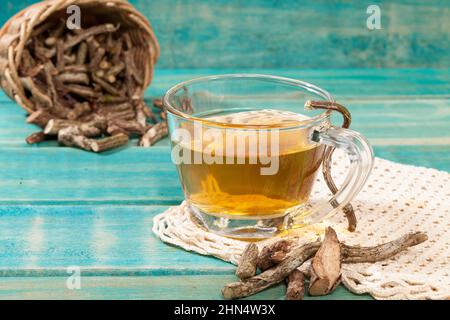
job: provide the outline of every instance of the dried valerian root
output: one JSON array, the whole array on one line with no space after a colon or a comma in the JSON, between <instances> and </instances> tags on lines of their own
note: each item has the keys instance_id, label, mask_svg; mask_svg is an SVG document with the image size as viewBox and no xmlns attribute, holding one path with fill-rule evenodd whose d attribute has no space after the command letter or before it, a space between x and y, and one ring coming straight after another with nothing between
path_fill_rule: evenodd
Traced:
<instances>
[{"instance_id":1,"label":"dried valerian root","mask_svg":"<svg viewBox=\"0 0 450 320\"><path fill-rule=\"evenodd\" d=\"M342 243L341 252L341 258L343 263L372 263L388 259L408 248L422 243L428 240L428 238L426 234L422 232L417 232L413 233L409 233L395 240L376 246L371 247L349 246Z\"/></svg>"},{"instance_id":2,"label":"dried valerian root","mask_svg":"<svg viewBox=\"0 0 450 320\"><path fill-rule=\"evenodd\" d=\"M119 147L124 145L127 143L129 139L127 135L123 134L117 134L112 136L108 137L102 139L94 140L91 146L93 152L101 152Z\"/></svg>"},{"instance_id":3,"label":"dried valerian root","mask_svg":"<svg viewBox=\"0 0 450 320\"><path fill-rule=\"evenodd\" d=\"M93 122L92 121L88 122L80 122L67 120L55 119L51 119L47 124L44 130L44 134L51 136L52 135L58 135L61 130L68 127L72 127L76 128L79 133L80 134L86 137L96 137L100 135L101 131L101 125L100 127Z\"/></svg>"},{"instance_id":4,"label":"dried valerian root","mask_svg":"<svg viewBox=\"0 0 450 320\"><path fill-rule=\"evenodd\" d=\"M282 239L282 240L276 242L271 245L265 246L262 250L258 258L258 268L263 271L267 269L280 262L284 259L285 255L289 252L289 249L293 241L289 240Z\"/></svg>"},{"instance_id":5,"label":"dried valerian root","mask_svg":"<svg viewBox=\"0 0 450 320\"><path fill-rule=\"evenodd\" d=\"M341 247L335 231L329 227L326 230L322 244L312 260L310 270L309 294L313 296L326 295L333 291L336 288L340 281L341 271Z\"/></svg>"},{"instance_id":6,"label":"dried valerian root","mask_svg":"<svg viewBox=\"0 0 450 320\"><path fill-rule=\"evenodd\" d=\"M250 243L245 249L241 257L240 261L236 270L236 276L242 279L246 279L251 277L256 274L258 255L258 248L255 243Z\"/></svg>"},{"instance_id":7,"label":"dried valerian root","mask_svg":"<svg viewBox=\"0 0 450 320\"><path fill-rule=\"evenodd\" d=\"M45 132L40 131L32 134L26 138L26 142L29 144L33 144L44 141L48 138L47 137L44 133Z\"/></svg>"},{"instance_id":8,"label":"dried valerian root","mask_svg":"<svg viewBox=\"0 0 450 320\"><path fill-rule=\"evenodd\" d=\"M87 138L80 130L77 126L69 126L62 129L58 131L58 139L59 143L69 147L74 146L83 149L87 151L92 151L91 143L92 145L92 139Z\"/></svg>"},{"instance_id":9,"label":"dried valerian root","mask_svg":"<svg viewBox=\"0 0 450 320\"><path fill-rule=\"evenodd\" d=\"M52 119L52 115L42 108L41 110L35 111L29 115L27 119L27 123L31 123L37 125L42 128L45 128L48 122Z\"/></svg>"},{"instance_id":10,"label":"dried valerian root","mask_svg":"<svg viewBox=\"0 0 450 320\"><path fill-rule=\"evenodd\" d=\"M163 108L163 103L161 99L154 99L153 102L153 106L159 109L160 109L160 115L161 119L165 121L167 117L166 112Z\"/></svg>"},{"instance_id":11,"label":"dried valerian root","mask_svg":"<svg viewBox=\"0 0 450 320\"><path fill-rule=\"evenodd\" d=\"M127 135L123 134L119 134L107 137L100 139L94 139L88 138L86 134L79 127L75 126L69 126L62 129L58 132L58 141L62 144L66 146L75 146L82 149L87 150L85 151L101 152L119 147L125 145L129 140ZM96 127L90 127L91 129Z\"/></svg>"},{"instance_id":12,"label":"dried valerian root","mask_svg":"<svg viewBox=\"0 0 450 320\"><path fill-rule=\"evenodd\" d=\"M249 296L259 292L282 281L293 271L314 255L319 248L321 243L319 240L314 242L305 244L292 250L287 258L286 258L278 265L268 269L267 270L244 281L236 282L228 284L222 289L223 296L228 299L234 299Z\"/></svg>"},{"instance_id":13,"label":"dried valerian root","mask_svg":"<svg viewBox=\"0 0 450 320\"><path fill-rule=\"evenodd\" d=\"M154 99L153 101L153 105L157 108L162 110L163 108L163 103L161 99Z\"/></svg>"},{"instance_id":14,"label":"dried valerian root","mask_svg":"<svg viewBox=\"0 0 450 320\"><path fill-rule=\"evenodd\" d=\"M305 292L305 278L304 274L300 271L296 269L289 274L286 279L287 287L285 297L286 295L286 300L302 300L304 296Z\"/></svg>"},{"instance_id":15,"label":"dried valerian root","mask_svg":"<svg viewBox=\"0 0 450 320\"><path fill-rule=\"evenodd\" d=\"M311 266L310 275L311 281L310 294L328 294L335 288L340 278L340 267L341 263L361 263L368 262L372 263L388 259L394 256L400 252L412 246L420 244L428 239L426 234L421 232L409 233L395 240L373 247L368 247L350 246L339 242L336 233L332 228L328 228L323 242L319 240L312 242L302 244L298 244L296 239L282 239L284 244L279 246L283 249L286 245L285 240L289 245L289 250L286 254L280 251L279 258L283 257L281 262L260 273L242 281L232 283L228 284L222 289L222 293L225 298L232 299L240 298L255 294L282 281L287 278L305 262L309 259L314 256ZM270 246L276 247L276 243ZM291 296L293 291L289 291ZM298 293L297 297L302 295ZM264 248L260 255L264 252Z\"/></svg>"},{"instance_id":16,"label":"dried valerian root","mask_svg":"<svg viewBox=\"0 0 450 320\"><path fill-rule=\"evenodd\" d=\"M25 89L26 98L33 104L26 122L38 125L43 131L30 136L25 140L31 144L50 139L57 139L61 145L77 147L89 151L100 152L126 144L130 137L138 137L140 146L150 146L167 135L167 124L157 124L157 119L145 104L143 98L144 74L136 64L135 57L139 55L140 48L135 46L131 36L119 25L107 23L70 31L65 25L65 21L54 20L35 28L24 48L18 71L19 77ZM92 119L96 119L98 125L92 125Z\"/></svg>"},{"instance_id":17,"label":"dried valerian root","mask_svg":"<svg viewBox=\"0 0 450 320\"><path fill-rule=\"evenodd\" d=\"M144 147L148 147L153 145L168 134L168 130L166 122L161 122L149 128L146 132L141 138L139 142L139 145Z\"/></svg>"}]
</instances>

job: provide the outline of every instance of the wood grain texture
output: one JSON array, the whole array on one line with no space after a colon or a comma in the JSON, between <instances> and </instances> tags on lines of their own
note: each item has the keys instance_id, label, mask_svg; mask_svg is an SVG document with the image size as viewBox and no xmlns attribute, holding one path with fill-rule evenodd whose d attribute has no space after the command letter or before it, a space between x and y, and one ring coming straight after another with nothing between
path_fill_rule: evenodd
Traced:
<instances>
[{"instance_id":1,"label":"wood grain texture","mask_svg":"<svg viewBox=\"0 0 450 320\"><path fill-rule=\"evenodd\" d=\"M274 75L302 80L316 85L328 91L337 101L345 100L348 104L354 101L366 102L382 100L379 104L400 102L407 106L406 100L428 101L438 99L445 99L447 107L450 96L450 68L443 69L316 69L243 69L222 69L156 70L155 78L151 85L146 92L146 97L161 97L170 87L179 83L193 78L211 75L235 73L254 73Z\"/></svg>"},{"instance_id":2,"label":"wood grain texture","mask_svg":"<svg viewBox=\"0 0 450 320\"><path fill-rule=\"evenodd\" d=\"M353 116L352 128L366 135L373 144L377 156L404 163L425 166L450 171L450 38L450 6L447 0L377 1L382 13L382 30L369 31L366 27L366 3L341 0L336 1L218 0L209 1L191 0L152 1L131 0L151 21L162 48L154 81L146 93L147 98L162 96L169 87L181 81L204 75L223 73L250 72L272 74L305 80L325 88L350 109ZM167 139L150 149L137 148L131 143L126 147L100 155L67 148L57 148L55 141L36 146L25 145L24 138L38 129L25 123L24 111L0 93L0 299L221 299L220 290L225 282L234 281L234 267L217 259L187 252L160 242L151 233L151 222L154 215L183 200L175 168L171 163ZM36 0L2 1L0 24ZM82 290L66 289L66 267L76 265L82 268ZM280 285L251 297L251 299L283 299L284 287ZM356 296L341 287L325 299L368 299L368 295Z\"/></svg>"},{"instance_id":3,"label":"wood grain texture","mask_svg":"<svg viewBox=\"0 0 450 320\"><path fill-rule=\"evenodd\" d=\"M62 149L54 148L8 148L2 147L0 155L0 204L63 204L67 205L88 204L101 204L174 205L180 203L183 197L175 167L171 162L168 147L157 147L143 150L134 147L99 157L97 155L67 148ZM450 171L450 145L429 146L419 145L399 146L389 145L387 146L375 146L375 155L407 164L436 168L442 170ZM55 160L50 162L51 157Z\"/></svg>"},{"instance_id":4,"label":"wood grain texture","mask_svg":"<svg viewBox=\"0 0 450 320\"><path fill-rule=\"evenodd\" d=\"M109 203L170 204L178 203L182 196L176 171L170 160L170 152L169 147L145 149L134 147L119 150L109 153L105 153L100 156L74 149L53 147L43 148L9 148L3 147L0 156L0 193L0 202L7 203L63 203L67 204L88 203Z\"/></svg>"},{"instance_id":5,"label":"wood grain texture","mask_svg":"<svg viewBox=\"0 0 450 320\"><path fill-rule=\"evenodd\" d=\"M85 269L85 273L91 275L144 275L148 276L178 274L234 274L234 267L215 258L198 255L162 243L151 232L153 216L165 210L166 206L83 205L65 206L42 206L0 206L0 276L46 276L65 275L67 267L74 265Z\"/></svg>"},{"instance_id":6,"label":"wood grain texture","mask_svg":"<svg viewBox=\"0 0 450 320\"><path fill-rule=\"evenodd\" d=\"M387 144L379 139L398 138L447 138L450 130L447 126L450 116L447 110L450 104L450 69L437 70L429 69L375 69L365 70L357 69L335 70L272 70L258 69L251 72L270 74L290 77L307 81L326 89L341 103L347 106L350 110L354 119L352 127L383 145ZM25 113L5 95L1 92L0 99L0 145L11 146L25 146L24 138L38 128L32 125L24 125ZM182 81L201 76L223 73L233 73L246 72L246 70L238 69L222 70L204 69L202 70L161 70L156 72L154 81L145 94L150 101L152 97L161 97L168 88ZM43 146L55 146L54 142Z\"/></svg>"},{"instance_id":7,"label":"wood grain texture","mask_svg":"<svg viewBox=\"0 0 450 320\"><path fill-rule=\"evenodd\" d=\"M382 19L382 30L369 31L366 26L366 10L369 4L356 1L279 1L275 0L225 1L218 0L205 2L194 0L156 1L137 0L132 1L152 22L163 49L159 67L168 68L228 67L301 68L402 67L421 66L448 67L450 63L448 54L450 47L449 36L450 22L448 18L450 11L449 3L441 0L424 2L418 0L398 1L394 2L385 0L375 2L380 6Z\"/></svg>"},{"instance_id":8,"label":"wood grain texture","mask_svg":"<svg viewBox=\"0 0 450 320\"><path fill-rule=\"evenodd\" d=\"M450 137L450 131L448 125L450 121L450 114L447 110L450 104L450 99L440 98L425 100L426 99L405 98L401 100L392 100L384 98L356 99L349 99L343 98L338 100L350 110L352 115L352 128L364 134L375 145L384 145L389 144L389 139L393 139L438 138L446 139ZM0 106L0 145L7 147L26 147L25 137L39 129L36 125L24 124L26 115L14 102L2 102ZM296 100L290 105L284 102L283 109L298 112L303 112ZM54 147L58 144L54 141L49 141L30 148ZM333 119L337 125L341 121L337 115ZM129 147L137 146L135 141L129 143ZM167 142L159 142L157 146L167 145ZM410 144L414 145L413 140ZM397 144L393 141L392 145Z\"/></svg>"},{"instance_id":9,"label":"wood grain texture","mask_svg":"<svg viewBox=\"0 0 450 320\"><path fill-rule=\"evenodd\" d=\"M0 94L0 154L0 204L122 204L175 205L183 199L175 168L170 159L170 152L167 139L148 149L135 147L136 141L131 141L127 147L102 154L94 154L70 148L57 147L57 142L46 142L39 145L30 146L25 143L24 137L38 129L33 125L25 124L25 112L4 95ZM374 144L376 155L395 161L445 170L450 170L450 114L449 109L450 75L442 70L353 70L309 70L305 71L273 70L269 73L288 76L309 81L329 89L338 100L349 108L353 117L352 128L364 134ZM161 96L167 88L181 81L203 75L215 74L217 70L199 70L161 71L156 74L155 82L145 94L148 98ZM225 73L236 72L240 70L224 70Z\"/></svg>"},{"instance_id":10,"label":"wood grain texture","mask_svg":"<svg viewBox=\"0 0 450 320\"><path fill-rule=\"evenodd\" d=\"M191 275L171 276L161 276L139 277L133 276L97 277L93 276L81 277L81 290L69 290L66 286L67 277L49 277L45 278L15 277L0 278L0 299L105 299L153 299L160 300L181 299L200 300L221 299L220 290L224 284L236 280L234 275ZM245 300L284 300L285 286L280 284L251 297L245 298ZM305 294L305 300L313 299L366 300L372 298L368 295L354 295L342 287L338 287L332 296L322 297L311 297Z\"/></svg>"},{"instance_id":11,"label":"wood grain texture","mask_svg":"<svg viewBox=\"0 0 450 320\"><path fill-rule=\"evenodd\" d=\"M450 35L448 31L450 27L450 6L447 0L402 0L396 1L380 0L375 3L355 1L297 0L288 1L268 0L227 1L175 0L164 1L130 0L151 22L161 46L161 58L158 64L159 68L302 68L409 67L450 67ZM0 25L16 12L37 1L27 0L15 1L7 0L2 2ZM366 11L369 4L378 4L381 10L381 30L368 30L366 26L368 15Z\"/></svg>"},{"instance_id":12,"label":"wood grain texture","mask_svg":"<svg viewBox=\"0 0 450 320\"><path fill-rule=\"evenodd\" d=\"M338 99L347 99L351 100L364 98L366 100L383 98L392 101L400 101L413 98L421 100L433 98L450 98L450 67L441 69L418 68L408 69L360 69L356 68L346 69L273 69L264 68L247 69L231 68L179 69L156 69L154 78L151 85L146 92L146 97L161 97L170 87L187 80L198 77L212 75L232 73L257 73L288 77L309 82L325 89ZM3 92L0 96L0 102L11 101Z\"/></svg>"},{"instance_id":13,"label":"wood grain texture","mask_svg":"<svg viewBox=\"0 0 450 320\"><path fill-rule=\"evenodd\" d=\"M150 149L138 148L131 142L127 147L103 154L93 154L74 149L58 147L52 142L36 146L27 146L23 140L27 134L37 130L34 126L26 124L24 111L0 93L0 299L22 298L77 299L85 298L100 299L130 299L220 298L220 289L224 283L234 280L234 267L217 259L187 252L162 243L151 234L152 217L171 205L178 204L183 198L176 171L170 160L170 152L167 139ZM302 79L324 87L351 110L353 117L352 127L366 135L373 144L377 156L404 163L425 166L450 171L450 114L449 110L450 84L449 70L422 69L408 70L391 69L301 70L274 69L255 71ZM146 93L147 98L162 96L167 88L181 81L202 75L243 71L239 69L203 70L158 70L153 84ZM72 265L80 266L83 274L82 291L66 290L66 268ZM256 299L282 299L285 288L279 286L252 297ZM370 297L353 295L341 287L327 299L357 299Z\"/></svg>"}]
</instances>

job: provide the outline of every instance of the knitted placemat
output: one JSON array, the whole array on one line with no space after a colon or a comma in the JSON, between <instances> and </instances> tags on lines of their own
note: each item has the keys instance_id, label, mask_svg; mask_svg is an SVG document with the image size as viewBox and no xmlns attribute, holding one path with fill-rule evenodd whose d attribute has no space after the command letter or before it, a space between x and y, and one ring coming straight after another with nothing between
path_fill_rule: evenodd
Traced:
<instances>
[{"instance_id":1,"label":"knitted placemat","mask_svg":"<svg viewBox=\"0 0 450 320\"><path fill-rule=\"evenodd\" d=\"M424 243L408 249L389 260L376 263L344 264L342 271L342 283L351 291L358 294L368 293L377 299L450 299L450 173L426 168L400 164L382 159L376 157L373 171L365 187L352 203L358 218L358 225L356 231L352 233L347 231L347 221L342 212L320 223L306 228L291 230L288 235L301 235L305 241L315 240L327 225L331 225L337 232L340 240L352 245L371 246L392 240L409 232L418 231L426 232L429 239ZM209 232L203 228L192 218L187 205L184 201L180 206L172 207L154 218L153 232L163 241L204 255L211 255L226 261L236 264L247 242L223 237ZM334 157L333 170L337 181L345 174L347 162L345 156L338 152ZM312 200L326 198L330 195L323 178L319 177L311 196ZM258 242L259 247L266 246L270 239Z\"/></svg>"}]
</instances>

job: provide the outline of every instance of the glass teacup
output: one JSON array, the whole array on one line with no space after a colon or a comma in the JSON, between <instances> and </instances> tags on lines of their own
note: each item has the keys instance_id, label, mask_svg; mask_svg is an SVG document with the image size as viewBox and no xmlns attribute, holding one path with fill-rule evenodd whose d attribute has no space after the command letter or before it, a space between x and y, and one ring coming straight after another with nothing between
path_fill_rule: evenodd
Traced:
<instances>
[{"instance_id":1,"label":"glass teacup","mask_svg":"<svg viewBox=\"0 0 450 320\"><path fill-rule=\"evenodd\" d=\"M331 95L323 89L302 81L266 75L248 74L232 74L199 78L181 83L168 90L163 100L167 116L172 147L172 160L176 164L185 196L193 214L209 230L227 236L241 238L266 238L293 227L293 220L297 225L312 224L336 212L350 202L363 186L373 166L373 152L367 140L357 132L333 126L330 121L331 111L304 109L305 102L312 100L333 102ZM348 155L350 162L349 172L340 189L331 199L311 205L309 197L324 156L325 146L343 149Z\"/></svg>"}]
</instances>

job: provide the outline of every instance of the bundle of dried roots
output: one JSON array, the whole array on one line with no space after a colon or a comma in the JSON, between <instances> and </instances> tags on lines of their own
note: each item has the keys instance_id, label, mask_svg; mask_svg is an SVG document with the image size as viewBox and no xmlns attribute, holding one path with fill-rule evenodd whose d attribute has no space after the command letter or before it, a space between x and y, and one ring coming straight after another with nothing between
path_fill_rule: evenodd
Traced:
<instances>
[{"instance_id":1,"label":"bundle of dried roots","mask_svg":"<svg viewBox=\"0 0 450 320\"><path fill-rule=\"evenodd\" d=\"M256 244L249 244L242 254L236 274L242 281L227 284L222 291L224 297L230 299L240 298L252 295L285 280L287 284L286 299L291 300L302 300L305 293L305 278L309 278L308 294L313 296L326 295L332 292L341 281L341 263L360 263L367 262L372 263L388 259L408 248L419 244L427 240L427 235L421 232L409 233L395 240L373 247L350 246L340 242L335 231L330 227L326 230L323 242L319 239L313 242L299 245L298 239L290 238L283 239L263 248L259 253ZM312 257L309 271L304 273L297 269ZM258 268L262 270L260 274L256 274Z\"/></svg>"},{"instance_id":2,"label":"bundle of dried roots","mask_svg":"<svg viewBox=\"0 0 450 320\"><path fill-rule=\"evenodd\" d=\"M159 120L143 100L143 92L150 82L154 64L159 53L158 45L148 22L126 1L114 0L109 3L94 1L80 1L80 5L85 4L90 5L82 8L82 28L67 28L63 3L55 0L37 4L37 6L47 6L47 10L55 10L51 16L32 28L29 24L39 19L24 22L26 26L19 30L20 37L8 45L12 57L1 57L6 66L2 79L2 86L6 92L23 106L30 113L26 121L42 127L42 131L33 134L27 138L27 143L35 143L49 139L57 139L61 144L81 148L89 151L100 152L126 144L131 136L140 137L140 146L149 146L167 134L167 125L155 123ZM5 39L13 33L18 20L22 21L29 16L20 14L4 26L0 36ZM106 22L109 15L117 16L108 18L118 22L114 24ZM59 4L59 11L55 11Z\"/></svg>"}]
</instances>

